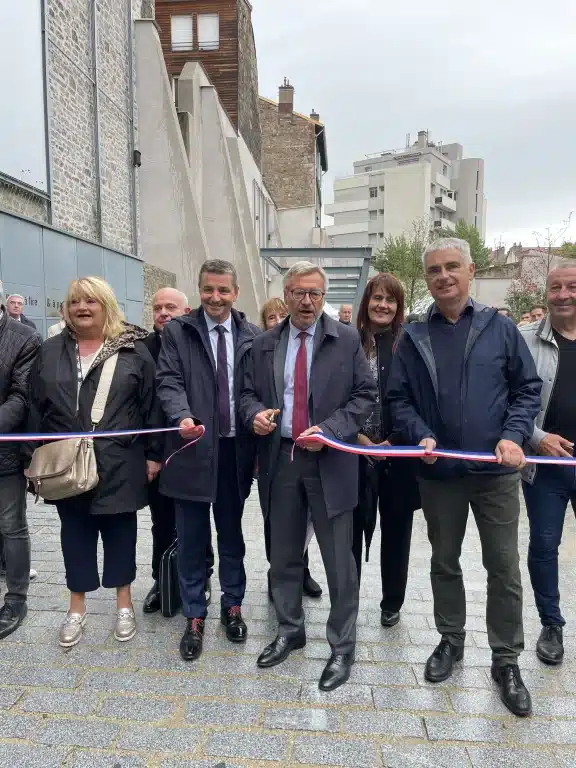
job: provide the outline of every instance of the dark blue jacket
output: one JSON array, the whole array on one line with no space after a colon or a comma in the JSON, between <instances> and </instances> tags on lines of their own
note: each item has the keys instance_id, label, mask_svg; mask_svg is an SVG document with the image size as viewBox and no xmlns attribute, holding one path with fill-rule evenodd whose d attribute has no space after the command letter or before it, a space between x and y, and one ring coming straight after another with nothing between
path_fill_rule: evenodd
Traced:
<instances>
[{"instance_id":1,"label":"dark blue jacket","mask_svg":"<svg viewBox=\"0 0 576 768\"><path fill-rule=\"evenodd\" d=\"M492 308L473 302L473 317L464 356L461 398L461 450L493 453L500 439L509 439L521 446L532 436L534 421L540 410L540 393L542 384L527 346L515 325ZM388 382L387 395L395 431L400 431L407 445L416 445L427 436L437 440L437 433L441 431L442 415L439 410L437 372L429 331L430 309L425 321L407 324L394 357ZM513 471L495 464L465 462L440 459L433 465L421 465L420 472L436 476L451 476L474 472L502 473Z\"/></svg>"},{"instance_id":2,"label":"dark blue jacket","mask_svg":"<svg viewBox=\"0 0 576 768\"><path fill-rule=\"evenodd\" d=\"M219 432L216 375L216 369L204 314L200 308L188 314L171 320L163 331L157 370L157 393L169 426L178 426L183 419L192 418L204 425L206 432L200 441L179 454L161 471L160 490L162 494L176 499L214 503L217 493ZM259 328L246 321L244 314L232 309L232 328L235 345L234 382L236 410L239 406L245 371L251 352L252 342L261 332ZM252 482L255 458L255 436L245 428L241 420L236 417L237 482L243 499L248 496ZM177 433L169 433L165 452L169 455L186 444Z\"/></svg>"}]
</instances>

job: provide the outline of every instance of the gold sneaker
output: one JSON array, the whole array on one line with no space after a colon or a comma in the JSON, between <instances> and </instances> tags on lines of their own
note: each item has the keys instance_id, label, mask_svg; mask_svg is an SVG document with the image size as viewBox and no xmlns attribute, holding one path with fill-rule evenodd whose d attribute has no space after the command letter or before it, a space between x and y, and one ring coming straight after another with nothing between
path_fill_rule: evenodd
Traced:
<instances>
[{"instance_id":1,"label":"gold sneaker","mask_svg":"<svg viewBox=\"0 0 576 768\"><path fill-rule=\"evenodd\" d=\"M114 634L115 639L120 642L126 642L131 640L136 634L136 624L135 615L133 609L124 608L117 611L117 619Z\"/></svg>"},{"instance_id":2,"label":"gold sneaker","mask_svg":"<svg viewBox=\"0 0 576 768\"><path fill-rule=\"evenodd\" d=\"M59 646L66 648L74 646L81 640L83 633L83 628L86 622L86 612L82 615L76 612L69 612L66 617L60 628L59 635Z\"/></svg>"}]
</instances>

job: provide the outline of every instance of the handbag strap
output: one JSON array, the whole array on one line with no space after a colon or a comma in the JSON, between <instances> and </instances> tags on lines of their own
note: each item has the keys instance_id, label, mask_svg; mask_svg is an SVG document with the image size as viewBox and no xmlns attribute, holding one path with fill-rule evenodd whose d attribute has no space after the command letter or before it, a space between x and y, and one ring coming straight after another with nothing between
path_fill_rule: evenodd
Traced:
<instances>
[{"instance_id":1,"label":"handbag strap","mask_svg":"<svg viewBox=\"0 0 576 768\"><path fill-rule=\"evenodd\" d=\"M111 356L103 363L102 370L96 394L93 403L91 413L91 421L94 428L97 426L103 417L111 386L114 373L118 359L118 352Z\"/></svg>"}]
</instances>

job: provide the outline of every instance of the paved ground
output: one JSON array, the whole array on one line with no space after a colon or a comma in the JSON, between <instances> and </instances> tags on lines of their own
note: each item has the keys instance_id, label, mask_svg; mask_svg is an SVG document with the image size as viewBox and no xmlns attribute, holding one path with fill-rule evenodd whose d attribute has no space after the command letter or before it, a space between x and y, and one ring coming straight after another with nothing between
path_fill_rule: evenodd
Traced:
<instances>
[{"instance_id":1,"label":"paved ground","mask_svg":"<svg viewBox=\"0 0 576 768\"><path fill-rule=\"evenodd\" d=\"M473 524L466 542L464 560L468 586L469 632L465 662L449 683L434 687L423 682L423 663L438 639L432 625L432 607L428 577L428 546L420 513L416 519L408 601L400 625L388 631L379 627L379 580L376 558L366 567L362 589L358 652L351 682L333 694L320 694L316 685L327 654L324 630L327 600L307 601L308 646L275 670L263 673L254 666L257 654L274 633L274 617L267 601L260 513L255 499L249 502L245 520L249 589L245 606L250 635L246 647L232 647L222 634L216 604L211 610L205 653L195 666L182 663L176 647L184 620L141 616L141 601L149 586L150 539L147 514L142 513L138 557L140 572L135 589L140 634L124 647L113 640L113 596L102 591L89 599L89 623L83 644L66 653L56 645L57 628L67 606L57 520L49 507L31 506L29 516L33 537L33 561L41 576L31 589L29 617L21 630L0 644L0 766L119 768L209 768L331 766L409 768L532 768L576 766L576 644L570 630L566 639L567 659L561 670L541 666L533 651L539 628L529 586L526 601L527 652L522 656L523 675L533 694L535 717L521 722L506 713L489 682L489 654L484 624L485 579ZM569 628L576 621L576 524L570 513L562 554L562 583ZM318 551L313 545L313 572L324 582ZM526 553L526 527L524 523L522 553Z\"/></svg>"}]
</instances>

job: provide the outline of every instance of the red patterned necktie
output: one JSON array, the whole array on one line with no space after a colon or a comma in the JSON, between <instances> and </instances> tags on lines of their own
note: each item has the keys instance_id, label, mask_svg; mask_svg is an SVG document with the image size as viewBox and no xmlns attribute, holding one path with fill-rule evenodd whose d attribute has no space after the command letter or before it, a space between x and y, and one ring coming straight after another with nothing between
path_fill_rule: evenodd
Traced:
<instances>
[{"instance_id":1,"label":"red patterned necktie","mask_svg":"<svg viewBox=\"0 0 576 768\"><path fill-rule=\"evenodd\" d=\"M294 441L309 427L308 396L307 367L307 356L306 341L309 334L305 332L302 332L297 335L300 340L300 346L297 353L294 374L294 388L292 422L292 437Z\"/></svg>"}]
</instances>

